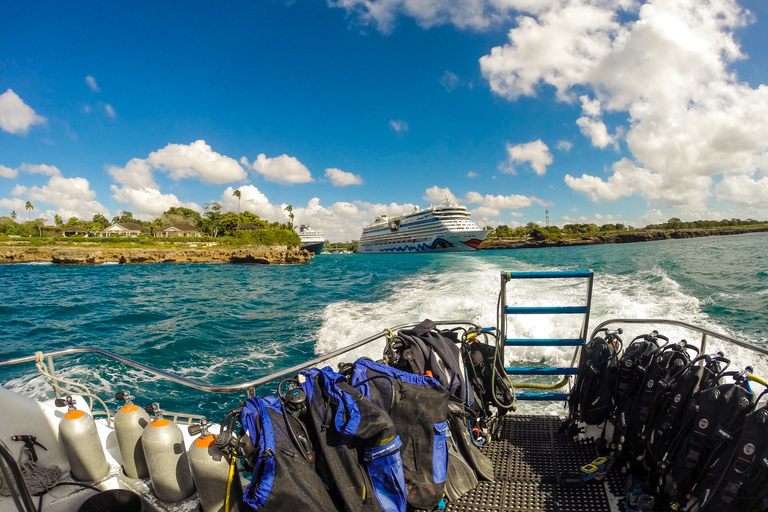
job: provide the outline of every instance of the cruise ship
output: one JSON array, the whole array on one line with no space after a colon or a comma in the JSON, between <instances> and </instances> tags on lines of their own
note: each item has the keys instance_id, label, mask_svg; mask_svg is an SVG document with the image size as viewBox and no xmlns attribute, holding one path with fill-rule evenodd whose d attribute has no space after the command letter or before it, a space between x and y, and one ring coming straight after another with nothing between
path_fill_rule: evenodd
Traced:
<instances>
[{"instance_id":1,"label":"cruise ship","mask_svg":"<svg viewBox=\"0 0 768 512\"><path fill-rule=\"evenodd\" d=\"M374 254L379 253L445 252L468 251L475 251L491 230L482 229L472 221L466 207L447 201L443 204L435 205L406 214L390 217L383 215L372 220L368 226L364 227L358 247L358 253Z\"/></svg>"},{"instance_id":2,"label":"cruise ship","mask_svg":"<svg viewBox=\"0 0 768 512\"><path fill-rule=\"evenodd\" d=\"M317 255L321 253L323 249L325 240L324 233L313 229L308 225L303 224L298 227L297 232L301 241L301 248L310 251Z\"/></svg>"}]
</instances>

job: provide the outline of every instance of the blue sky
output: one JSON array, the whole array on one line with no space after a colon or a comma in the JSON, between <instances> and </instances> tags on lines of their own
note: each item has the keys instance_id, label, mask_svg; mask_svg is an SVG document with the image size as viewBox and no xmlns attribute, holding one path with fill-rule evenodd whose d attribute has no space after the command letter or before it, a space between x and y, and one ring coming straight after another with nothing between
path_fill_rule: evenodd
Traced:
<instances>
[{"instance_id":1,"label":"blue sky","mask_svg":"<svg viewBox=\"0 0 768 512\"><path fill-rule=\"evenodd\" d=\"M114 3L6 2L0 5L0 216L15 212L52 221L54 214L90 219L96 212L111 217L124 210L146 220L175 205L201 210L204 203L220 200L226 209L238 208L231 191L241 189L242 206L270 220L285 220L284 205L293 204L297 222L309 222L334 241L357 239L362 225L377 214L396 213L451 197L470 208L480 223L516 225L543 221L546 208L553 224L623 222L637 227L679 216L684 220L732 218L768 219L768 96L767 7L760 1L506 0L331 0L264 0L221 4L198 2ZM23 210L27 200L35 205L33 212Z\"/></svg>"}]
</instances>

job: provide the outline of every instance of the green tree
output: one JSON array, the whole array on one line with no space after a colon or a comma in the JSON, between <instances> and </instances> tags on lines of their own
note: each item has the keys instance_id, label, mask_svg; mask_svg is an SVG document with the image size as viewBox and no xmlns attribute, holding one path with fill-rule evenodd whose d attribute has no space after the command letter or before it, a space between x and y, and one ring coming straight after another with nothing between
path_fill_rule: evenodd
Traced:
<instances>
[{"instance_id":1,"label":"green tree","mask_svg":"<svg viewBox=\"0 0 768 512\"><path fill-rule=\"evenodd\" d=\"M204 216L207 222L203 223L202 228L214 237L218 237L219 225L222 216L221 211L222 207L220 203L215 201L213 202L204 204L205 211Z\"/></svg>"},{"instance_id":2,"label":"green tree","mask_svg":"<svg viewBox=\"0 0 768 512\"><path fill-rule=\"evenodd\" d=\"M242 220L244 224L251 223L259 225L266 227L270 224L267 221L261 220L259 216L251 212L246 210L241 215Z\"/></svg>"},{"instance_id":3,"label":"green tree","mask_svg":"<svg viewBox=\"0 0 768 512\"><path fill-rule=\"evenodd\" d=\"M227 235L231 235L237 232L237 228L239 227L239 216L233 212L227 212L222 214L219 221L219 227L223 234Z\"/></svg>"},{"instance_id":4,"label":"green tree","mask_svg":"<svg viewBox=\"0 0 768 512\"><path fill-rule=\"evenodd\" d=\"M159 218L161 226L185 223L198 227L200 227L202 217L200 213L191 209L182 207L171 207L162 214Z\"/></svg>"},{"instance_id":5,"label":"green tree","mask_svg":"<svg viewBox=\"0 0 768 512\"><path fill-rule=\"evenodd\" d=\"M239 228L240 209L241 191L238 189L233 191L233 196L237 197L238 201L237 214L238 220L237 224L237 228Z\"/></svg>"},{"instance_id":6,"label":"green tree","mask_svg":"<svg viewBox=\"0 0 768 512\"><path fill-rule=\"evenodd\" d=\"M118 215L113 218L111 224L114 224L124 222L130 222L134 223L143 224L143 222L133 217L132 212L128 211L121 211L123 212L118 211Z\"/></svg>"},{"instance_id":7,"label":"green tree","mask_svg":"<svg viewBox=\"0 0 768 512\"><path fill-rule=\"evenodd\" d=\"M25 207L25 208L28 212L28 220L32 221L31 220L31 210L35 209L34 208L34 207L30 201L27 201Z\"/></svg>"},{"instance_id":8,"label":"green tree","mask_svg":"<svg viewBox=\"0 0 768 512\"><path fill-rule=\"evenodd\" d=\"M108 227L110 224L106 217L101 214L95 214L92 219L93 227L97 230L102 230ZM79 222L77 218L74 218L75 222ZM70 224L73 218L70 218Z\"/></svg>"},{"instance_id":9,"label":"green tree","mask_svg":"<svg viewBox=\"0 0 768 512\"><path fill-rule=\"evenodd\" d=\"M290 219L290 229L293 230L293 222L294 218L293 209L292 205L288 204L284 209L284 211L288 211L289 213L288 215Z\"/></svg>"},{"instance_id":10,"label":"green tree","mask_svg":"<svg viewBox=\"0 0 768 512\"><path fill-rule=\"evenodd\" d=\"M56 214L54 217L54 222L57 227L61 226L63 223L62 218L59 216L61 215Z\"/></svg>"},{"instance_id":11,"label":"green tree","mask_svg":"<svg viewBox=\"0 0 768 512\"><path fill-rule=\"evenodd\" d=\"M14 221L16 221L18 218L18 213L17 215L16 211L12 211L10 215L10 218Z\"/></svg>"}]
</instances>

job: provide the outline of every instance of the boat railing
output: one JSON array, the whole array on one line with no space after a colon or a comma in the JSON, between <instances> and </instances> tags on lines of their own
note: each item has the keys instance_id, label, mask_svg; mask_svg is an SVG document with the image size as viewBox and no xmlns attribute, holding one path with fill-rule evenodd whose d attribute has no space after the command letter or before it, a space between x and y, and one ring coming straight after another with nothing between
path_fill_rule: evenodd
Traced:
<instances>
[{"instance_id":1,"label":"boat railing","mask_svg":"<svg viewBox=\"0 0 768 512\"><path fill-rule=\"evenodd\" d=\"M172 372L151 366L103 349L88 347L75 347L62 349L4 361L0 361L0 368L26 363L30 363L45 360L52 384L59 397L58 384L53 358L77 354L92 354L113 360L163 379L168 380L189 388L212 393L233 393L246 391L248 397L255 397L255 390L260 387L295 374L303 370L314 367L329 360L340 356L378 340L390 336L397 331L414 327L418 323L408 323L385 329L378 333L336 350L327 353L310 360L250 381L227 385L211 384L181 376ZM437 326L469 326L480 330L478 325L472 322L457 320L435 321ZM195 416L185 414L182 416L195 418Z\"/></svg>"},{"instance_id":2,"label":"boat railing","mask_svg":"<svg viewBox=\"0 0 768 512\"><path fill-rule=\"evenodd\" d=\"M704 354L707 349L707 345L710 338L717 339L735 345L764 356L768 356L768 349L751 344L711 330L680 321L665 319L634 319L619 318L615 319L609 319L602 322L593 330L590 339L594 337L601 331L610 325L631 324L642 324L655 326L660 325L667 325L682 328L697 333L701 336L699 347L700 353Z\"/></svg>"}]
</instances>

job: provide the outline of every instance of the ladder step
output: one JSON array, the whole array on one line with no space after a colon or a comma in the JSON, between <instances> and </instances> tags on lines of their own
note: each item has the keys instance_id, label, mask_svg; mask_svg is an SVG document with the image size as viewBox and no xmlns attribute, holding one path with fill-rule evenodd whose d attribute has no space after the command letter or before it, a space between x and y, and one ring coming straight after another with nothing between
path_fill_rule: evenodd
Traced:
<instances>
[{"instance_id":1,"label":"ladder step","mask_svg":"<svg viewBox=\"0 0 768 512\"><path fill-rule=\"evenodd\" d=\"M507 280L514 279L527 279L550 278L587 278L591 277L592 273L591 271L542 271L538 272L503 272Z\"/></svg>"},{"instance_id":2,"label":"ladder step","mask_svg":"<svg viewBox=\"0 0 768 512\"><path fill-rule=\"evenodd\" d=\"M550 401L561 400L566 400L569 394L559 393L516 393L516 400L546 400Z\"/></svg>"},{"instance_id":3,"label":"ladder step","mask_svg":"<svg viewBox=\"0 0 768 512\"><path fill-rule=\"evenodd\" d=\"M582 346L587 342L583 339L505 339L505 346Z\"/></svg>"},{"instance_id":4,"label":"ladder step","mask_svg":"<svg viewBox=\"0 0 768 512\"><path fill-rule=\"evenodd\" d=\"M511 307L507 306L505 309L506 314L586 314L589 309L585 306L575 306L553 307Z\"/></svg>"},{"instance_id":5,"label":"ladder step","mask_svg":"<svg viewBox=\"0 0 768 512\"><path fill-rule=\"evenodd\" d=\"M578 368L574 367L566 367L562 368L554 367L506 367L505 369L507 374L514 375L576 375L578 372Z\"/></svg>"}]
</instances>

